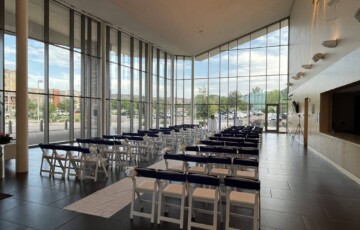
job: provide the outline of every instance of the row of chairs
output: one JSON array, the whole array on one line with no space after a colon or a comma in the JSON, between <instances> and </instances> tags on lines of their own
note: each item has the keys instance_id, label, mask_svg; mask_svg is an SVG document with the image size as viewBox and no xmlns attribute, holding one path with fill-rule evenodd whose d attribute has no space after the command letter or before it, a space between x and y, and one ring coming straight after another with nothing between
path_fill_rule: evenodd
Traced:
<instances>
[{"instance_id":1,"label":"row of chairs","mask_svg":"<svg viewBox=\"0 0 360 230\"><path fill-rule=\"evenodd\" d=\"M249 159L258 159L259 157L259 149L257 148L245 147L223 146L204 146L198 145L196 146L186 146L183 151L183 153L188 152L195 152L197 156L198 155L203 155L207 156L211 155L220 156L230 156L234 157L235 156L240 158Z\"/></svg>"},{"instance_id":2,"label":"row of chairs","mask_svg":"<svg viewBox=\"0 0 360 230\"><path fill-rule=\"evenodd\" d=\"M169 171L165 171L146 168L135 168L132 173L128 173L132 177L133 183L132 198L130 214L130 220L134 216L138 216L150 218L153 224L155 220L156 198L158 196L157 225L162 221L165 221L179 224L180 229L183 229L184 221L185 209L188 209L188 218L187 229L194 227L208 229L217 229L217 225L218 215L220 215L221 222L223 222L222 194L221 181L219 177L199 174L191 174ZM225 214L226 218L225 229L236 229L230 227L232 214L230 207L234 206L239 207L248 208L253 210L253 229L259 229L260 223L260 182L256 180L243 179L234 177L226 177L222 179L226 189L225 201L226 205ZM135 202L137 197L142 205L141 195L139 195L145 193L151 194L151 210L148 214L143 211L143 207L139 207L141 211L135 211ZM196 222L195 217L195 211L201 211L212 215L212 224ZM180 200L180 217L170 217L169 213L174 199ZM194 205L195 202L212 205L213 208L210 212L208 207L202 209L198 206ZM152 178L152 180L143 180L139 183L136 179L140 177ZM171 203L167 202L170 197ZM186 207L185 203L189 204Z\"/></svg>"},{"instance_id":3,"label":"row of chairs","mask_svg":"<svg viewBox=\"0 0 360 230\"><path fill-rule=\"evenodd\" d=\"M108 176L106 168L106 164L108 159L101 156L96 149L83 148L78 146L59 145L51 144L38 144L42 151L42 157L40 169L40 176L44 172L48 173L49 177L60 174L64 179L67 173L67 177L74 176L79 179L92 179L97 182L98 172L102 171L105 175L105 177L109 177Z\"/></svg>"},{"instance_id":4,"label":"row of chairs","mask_svg":"<svg viewBox=\"0 0 360 230\"><path fill-rule=\"evenodd\" d=\"M214 146L226 146L243 147L249 147L258 148L258 143L250 142L241 142L231 141L213 140L202 140L198 142L200 143L199 144Z\"/></svg>"},{"instance_id":5,"label":"row of chairs","mask_svg":"<svg viewBox=\"0 0 360 230\"><path fill-rule=\"evenodd\" d=\"M259 179L258 174L259 161L254 159L246 159L234 157L212 156L207 156L184 154L179 154L165 153L163 156L165 163L166 170L182 172L194 173L203 174L214 175L222 177L227 176L234 176L246 178L251 179Z\"/></svg>"}]
</instances>

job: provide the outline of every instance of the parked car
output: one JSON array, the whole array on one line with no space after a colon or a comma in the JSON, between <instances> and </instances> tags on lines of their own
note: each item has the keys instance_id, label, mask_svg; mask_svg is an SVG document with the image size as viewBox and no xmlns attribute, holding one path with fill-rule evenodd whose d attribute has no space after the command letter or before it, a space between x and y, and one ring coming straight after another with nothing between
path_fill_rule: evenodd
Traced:
<instances>
[{"instance_id":1,"label":"parked car","mask_svg":"<svg viewBox=\"0 0 360 230\"><path fill-rule=\"evenodd\" d=\"M68 112L64 110L56 110L56 115L59 116L65 116L69 115L69 112Z\"/></svg>"}]
</instances>

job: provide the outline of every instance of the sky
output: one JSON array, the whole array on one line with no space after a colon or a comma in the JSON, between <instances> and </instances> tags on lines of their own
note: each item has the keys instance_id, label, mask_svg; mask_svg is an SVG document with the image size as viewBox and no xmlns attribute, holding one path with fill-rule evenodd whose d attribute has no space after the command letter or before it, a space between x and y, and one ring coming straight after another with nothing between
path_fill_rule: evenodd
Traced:
<instances>
[{"instance_id":1,"label":"sky","mask_svg":"<svg viewBox=\"0 0 360 230\"><path fill-rule=\"evenodd\" d=\"M276 75L267 79L268 90L273 90L279 83L279 75L283 74L287 76L287 59L288 53L287 46L279 46L283 39L287 39L287 26L282 31L276 30L266 36L266 34L249 41L244 42L244 38L239 39L237 45L236 41L230 43L230 49L227 45L211 50L209 59L203 59L204 55L198 56L195 65L195 93L197 92L196 87L202 86L208 88L210 94L226 95L228 91L236 90L236 78L230 78L227 80L221 79L219 85L219 77L232 77L241 76L246 77L250 76L250 86L244 86L239 83L238 90L248 91L257 86L264 88L266 81L265 75ZM70 56L69 50L57 46L49 45L49 88L65 91L70 90L69 66ZM28 82L29 92L31 89L44 88L44 44L35 40L29 39L28 46L28 71L29 75ZM176 78L181 79L189 79L184 81L182 80L177 81L178 91L178 96L189 98L191 95L191 77L191 59L186 59L178 58L175 67ZM5 68L11 70L16 70L16 44L14 35L5 34ZM81 55L75 52L74 59L74 89L80 92ZM122 71L122 94L130 94L130 68L124 67ZM110 83L111 94L117 94L117 75L111 79L111 85ZM139 85L140 79L138 71L135 71L134 86ZM117 73L118 65L116 64L110 64L110 73ZM138 95L140 91L139 87L134 87L134 94ZM160 95L164 95L164 87L159 87ZM208 87L208 81L197 79L207 78L208 74L210 83ZM267 43L276 46L272 47L264 48ZM124 61L129 61L127 56L123 56ZM279 87L286 88L286 82ZM159 66L164 70L163 64ZM220 53L220 49L225 51Z\"/></svg>"}]
</instances>

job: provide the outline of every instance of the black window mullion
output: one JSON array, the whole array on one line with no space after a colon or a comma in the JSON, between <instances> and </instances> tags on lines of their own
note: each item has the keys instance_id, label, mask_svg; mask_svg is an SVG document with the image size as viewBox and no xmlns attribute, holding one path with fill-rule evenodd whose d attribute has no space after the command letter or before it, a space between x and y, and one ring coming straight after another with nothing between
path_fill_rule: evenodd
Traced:
<instances>
[{"instance_id":1,"label":"black window mullion","mask_svg":"<svg viewBox=\"0 0 360 230\"><path fill-rule=\"evenodd\" d=\"M70 106L69 117L70 123L69 138L70 140L74 140L74 10L70 10L70 32L69 30L70 38L70 77Z\"/></svg>"}]
</instances>

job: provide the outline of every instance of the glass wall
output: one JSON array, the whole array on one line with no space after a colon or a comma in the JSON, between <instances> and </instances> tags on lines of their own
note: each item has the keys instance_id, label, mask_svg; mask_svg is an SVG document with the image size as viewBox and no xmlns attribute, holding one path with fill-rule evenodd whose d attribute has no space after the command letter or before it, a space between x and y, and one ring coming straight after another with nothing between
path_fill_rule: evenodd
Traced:
<instances>
[{"instance_id":1,"label":"glass wall","mask_svg":"<svg viewBox=\"0 0 360 230\"><path fill-rule=\"evenodd\" d=\"M191 124L191 119L192 111L191 107L192 91L192 61L191 57L177 56L176 59L176 63L175 68L176 68L174 84L174 107L173 116L175 120L175 125L184 124Z\"/></svg>"},{"instance_id":2,"label":"glass wall","mask_svg":"<svg viewBox=\"0 0 360 230\"><path fill-rule=\"evenodd\" d=\"M259 30L233 41L199 55L195 59L194 94L194 123L203 124L207 124L208 117L213 116L219 121L219 129L235 125L264 125L268 118L265 117L265 104L272 104L278 105L280 109L280 131L285 132L287 125L287 104L286 100L287 93L288 71L288 20L286 19ZM177 74L182 74L178 70Z\"/></svg>"},{"instance_id":3,"label":"glass wall","mask_svg":"<svg viewBox=\"0 0 360 230\"><path fill-rule=\"evenodd\" d=\"M54 1L40 0L29 0L28 81L28 104L29 144L70 141L80 137L86 138L101 136L102 115L105 117L104 131L108 134L117 134L178 124L201 123L206 124L211 114L219 120L219 129L233 125L264 125L267 120L264 113L266 104L278 105L280 112L280 130L285 131L287 124L287 104L285 100L287 95L288 65L288 20L284 20L198 55L193 64L191 56L175 56L110 26L106 26L106 76L101 76L101 32L100 22ZM15 0L4 0L4 6L0 8L0 15L5 20L0 20L0 46L5 54L0 56L0 91L1 113L0 131L10 133L16 139L16 65ZM102 98L102 88L106 89L105 98ZM101 110L104 101L106 110Z\"/></svg>"},{"instance_id":4,"label":"glass wall","mask_svg":"<svg viewBox=\"0 0 360 230\"><path fill-rule=\"evenodd\" d=\"M171 107L172 103L171 94L172 68L172 60L171 55L153 46L152 53L152 81L151 85L152 99L152 104L151 108L152 114L152 128L167 127L172 124Z\"/></svg>"},{"instance_id":5,"label":"glass wall","mask_svg":"<svg viewBox=\"0 0 360 230\"><path fill-rule=\"evenodd\" d=\"M99 126L100 91L101 87L100 74L100 23L91 18L80 14L70 9L52 1L34 0L29 0L28 80L28 109L29 145L45 142L55 142L68 141L78 137L94 137L100 134ZM4 39L4 58L1 79L5 84L0 89L2 97L5 102L3 108L6 112L3 119L1 130L16 137L16 93L16 71L15 64L16 57L15 16L15 1L5 0L5 7L1 9L0 15L4 15L5 23L0 34Z\"/></svg>"}]
</instances>

